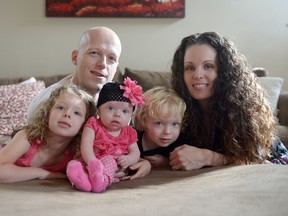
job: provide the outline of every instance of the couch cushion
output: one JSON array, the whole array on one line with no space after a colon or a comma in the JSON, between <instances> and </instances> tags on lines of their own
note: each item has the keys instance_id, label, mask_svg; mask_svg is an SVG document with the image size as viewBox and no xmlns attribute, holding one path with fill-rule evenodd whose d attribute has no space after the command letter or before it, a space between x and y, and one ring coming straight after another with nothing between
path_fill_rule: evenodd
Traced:
<instances>
[{"instance_id":1,"label":"couch cushion","mask_svg":"<svg viewBox=\"0 0 288 216\"><path fill-rule=\"evenodd\" d=\"M278 114L277 104L284 80L283 78L277 77L259 77L259 79L263 88L265 89L268 97L268 100L270 103L271 108L274 116L277 116Z\"/></svg>"},{"instance_id":2,"label":"couch cushion","mask_svg":"<svg viewBox=\"0 0 288 216\"><path fill-rule=\"evenodd\" d=\"M123 81L123 76L120 69L118 67L117 70L114 76L112 81L122 83Z\"/></svg>"},{"instance_id":3,"label":"couch cushion","mask_svg":"<svg viewBox=\"0 0 288 216\"><path fill-rule=\"evenodd\" d=\"M255 67L257 68L253 68L253 72L259 77L267 77L268 76L268 72L265 68L259 67Z\"/></svg>"},{"instance_id":4,"label":"couch cushion","mask_svg":"<svg viewBox=\"0 0 288 216\"><path fill-rule=\"evenodd\" d=\"M4 85L0 86L0 123L1 121L0 128L0 134L5 135L11 135L14 129L18 129L22 127L26 124L27 120L27 112L28 106L34 97L40 93L45 87L44 81L38 81L33 83L24 83L8 85Z\"/></svg>"},{"instance_id":5,"label":"couch cushion","mask_svg":"<svg viewBox=\"0 0 288 216\"><path fill-rule=\"evenodd\" d=\"M123 77L129 77L133 80L135 80L139 83L138 84L142 86L144 92L156 86L164 86L170 88L171 88L170 77L171 79L171 73L167 72L143 70L139 70L128 68L126 66L125 71Z\"/></svg>"}]
</instances>

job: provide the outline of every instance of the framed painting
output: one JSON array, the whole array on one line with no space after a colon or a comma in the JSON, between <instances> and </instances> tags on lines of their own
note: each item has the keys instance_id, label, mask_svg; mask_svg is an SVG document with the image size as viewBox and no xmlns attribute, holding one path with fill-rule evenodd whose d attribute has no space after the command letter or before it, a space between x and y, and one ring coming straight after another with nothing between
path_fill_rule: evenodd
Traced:
<instances>
[{"instance_id":1,"label":"framed painting","mask_svg":"<svg viewBox=\"0 0 288 216\"><path fill-rule=\"evenodd\" d=\"M46 16L49 17L131 17L154 18L183 18L185 15L185 0L46 0Z\"/></svg>"}]
</instances>

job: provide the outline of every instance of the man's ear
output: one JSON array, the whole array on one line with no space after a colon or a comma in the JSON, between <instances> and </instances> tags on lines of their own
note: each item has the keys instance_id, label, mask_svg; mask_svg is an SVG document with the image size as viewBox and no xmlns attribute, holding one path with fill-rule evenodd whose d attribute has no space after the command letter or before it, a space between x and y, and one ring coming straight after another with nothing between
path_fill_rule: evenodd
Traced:
<instances>
[{"instance_id":1,"label":"man's ear","mask_svg":"<svg viewBox=\"0 0 288 216\"><path fill-rule=\"evenodd\" d=\"M71 55L72 63L75 65L77 65L77 61L78 51L77 50L73 50Z\"/></svg>"}]
</instances>

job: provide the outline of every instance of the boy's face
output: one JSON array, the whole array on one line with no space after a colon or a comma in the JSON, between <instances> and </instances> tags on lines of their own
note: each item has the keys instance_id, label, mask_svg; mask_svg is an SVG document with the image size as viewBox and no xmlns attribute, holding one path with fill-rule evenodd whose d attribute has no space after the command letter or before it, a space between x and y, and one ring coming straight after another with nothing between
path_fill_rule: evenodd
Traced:
<instances>
[{"instance_id":1,"label":"boy's face","mask_svg":"<svg viewBox=\"0 0 288 216\"><path fill-rule=\"evenodd\" d=\"M172 143L178 138L181 128L182 117L179 114L171 113L168 115L158 115L158 118L148 118L144 135L146 136L146 137L150 142L150 144L155 146L155 148L160 147L166 147Z\"/></svg>"}]
</instances>

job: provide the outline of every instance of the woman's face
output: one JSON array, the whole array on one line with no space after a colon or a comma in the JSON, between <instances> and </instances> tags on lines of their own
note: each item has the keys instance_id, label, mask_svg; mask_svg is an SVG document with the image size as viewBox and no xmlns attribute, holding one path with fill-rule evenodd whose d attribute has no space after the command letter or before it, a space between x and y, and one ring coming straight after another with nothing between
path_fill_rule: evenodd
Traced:
<instances>
[{"instance_id":1,"label":"woman's face","mask_svg":"<svg viewBox=\"0 0 288 216\"><path fill-rule=\"evenodd\" d=\"M196 44L187 48L184 58L184 81L188 90L190 94L194 99L198 100L200 104L205 104L212 95L213 93L212 89L214 85L217 75L218 68L216 59L217 55L216 50L210 46L204 44L200 45L201 44Z\"/></svg>"}]
</instances>

